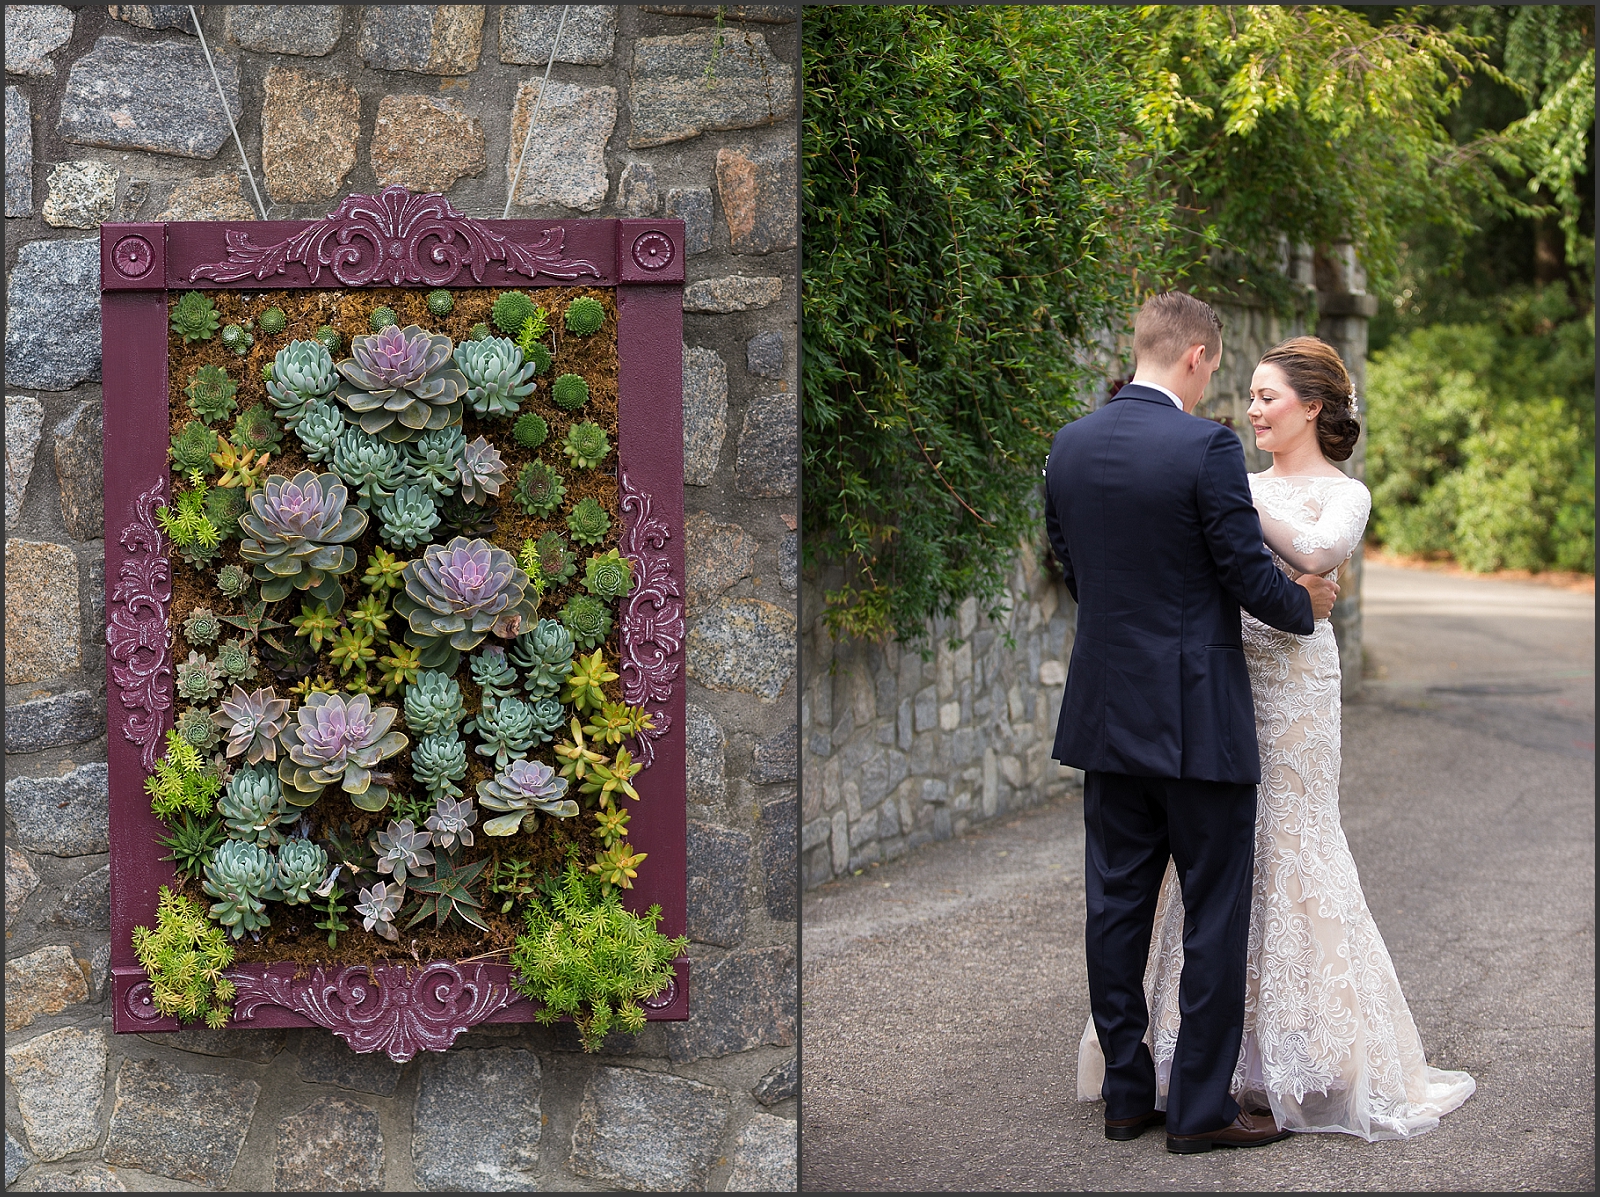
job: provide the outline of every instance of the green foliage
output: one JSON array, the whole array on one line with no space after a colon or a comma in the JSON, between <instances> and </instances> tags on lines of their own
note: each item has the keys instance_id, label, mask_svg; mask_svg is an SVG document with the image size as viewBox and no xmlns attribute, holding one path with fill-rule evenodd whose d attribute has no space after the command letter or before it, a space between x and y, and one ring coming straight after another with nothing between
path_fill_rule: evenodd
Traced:
<instances>
[{"instance_id":1,"label":"green foliage","mask_svg":"<svg viewBox=\"0 0 1600 1197\"><path fill-rule=\"evenodd\" d=\"M632 564L614 549L606 553L592 556L586 564L584 586L589 593L604 601L614 601L624 597L631 591L633 585Z\"/></svg>"},{"instance_id":2,"label":"green foliage","mask_svg":"<svg viewBox=\"0 0 1600 1197\"><path fill-rule=\"evenodd\" d=\"M379 505L380 534L386 543L405 550L413 550L430 541L433 530L439 523L438 508L432 496L422 485L406 485L398 488L395 493Z\"/></svg>"},{"instance_id":3,"label":"green foliage","mask_svg":"<svg viewBox=\"0 0 1600 1197\"><path fill-rule=\"evenodd\" d=\"M230 564L223 567L217 575L216 582L219 590L229 598L241 598L247 592L250 582L250 574L238 564Z\"/></svg>"},{"instance_id":4,"label":"green foliage","mask_svg":"<svg viewBox=\"0 0 1600 1197\"><path fill-rule=\"evenodd\" d=\"M579 336L588 336L598 331L604 324L605 312L601 303L595 298L588 296L580 296L570 303L565 314L565 326L568 331Z\"/></svg>"},{"instance_id":5,"label":"green foliage","mask_svg":"<svg viewBox=\"0 0 1600 1197\"><path fill-rule=\"evenodd\" d=\"M277 874L276 863L270 852L254 843L229 838L218 847L204 870L205 876L202 887L207 894L218 899L210 908L211 917L228 929L234 939L242 938L245 933L265 929L271 920L265 909L265 901L277 896L275 885Z\"/></svg>"},{"instance_id":6,"label":"green foliage","mask_svg":"<svg viewBox=\"0 0 1600 1197\"><path fill-rule=\"evenodd\" d=\"M590 496L581 500L566 517L566 524L574 542L580 544L597 545L605 538L611 527L610 517L598 501Z\"/></svg>"},{"instance_id":7,"label":"green foliage","mask_svg":"<svg viewBox=\"0 0 1600 1197\"><path fill-rule=\"evenodd\" d=\"M525 464L519 476L512 496L518 505L530 515L548 516L559 507L567 491L560 475L540 461L532 461Z\"/></svg>"},{"instance_id":8,"label":"green foliage","mask_svg":"<svg viewBox=\"0 0 1600 1197\"><path fill-rule=\"evenodd\" d=\"M217 648L216 665L227 680L238 682L256 677L258 663L246 640L242 637L224 641Z\"/></svg>"},{"instance_id":9,"label":"green foliage","mask_svg":"<svg viewBox=\"0 0 1600 1197\"><path fill-rule=\"evenodd\" d=\"M263 311L258 320L258 325L264 334L274 336L283 332L287 324L286 314L280 307L274 306Z\"/></svg>"},{"instance_id":10,"label":"green foliage","mask_svg":"<svg viewBox=\"0 0 1600 1197\"><path fill-rule=\"evenodd\" d=\"M214 643L222 633L222 623L208 606L194 607L182 623L184 637L191 645L204 647Z\"/></svg>"},{"instance_id":11,"label":"green foliage","mask_svg":"<svg viewBox=\"0 0 1600 1197\"><path fill-rule=\"evenodd\" d=\"M597 648L589 657L576 657L566 681L562 701L573 706L579 712L601 709L605 701L604 684L618 679L618 674L608 667L601 649ZM587 597L580 596L572 601L576 603ZM574 639L581 642L575 633Z\"/></svg>"},{"instance_id":12,"label":"green foliage","mask_svg":"<svg viewBox=\"0 0 1600 1197\"><path fill-rule=\"evenodd\" d=\"M174 732L199 752L208 752L215 748L221 735L212 718L212 712L205 708L191 706L187 708L176 718Z\"/></svg>"},{"instance_id":13,"label":"green foliage","mask_svg":"<svg viewBox=\"0 0 1600 1197\"><path fill-rule=\"evenodd\" d=\"M281 447L283 432L266 407L258 402L246 409L234 423L230 440L241 448L264 452L277 453Z\"/></svg>"},{"instance_id":14,"label":"green foliage","mask_svg":"<svg viewBox=\"0 0 1600 1197\"><path fill-rule=\"evenodd\" d=\"M157 927L153 930L137 925L132 933L135 956L150 978L152 1000L160 1013L176 1017L185 1023L203 1019L209 1028L221 1029L232 1013L228 1003L236 993L233 984L222 974L233 961L233 951L220 929L208 923L198 904L161 886L158 892Z\"/></svg>"},{"instance_id":15,"label":"green foliage","mask_svg":"<svg viewBox=\"0 0 1600 1197\"><path fill-rule=\"evenodd\" d=\"M404 702L404 716L408 727L419 735L431 735L444 732L452 733L465 716L462 696L459 685L453 677L443 672L428 670L419 673L415 683L407 686Z\"/></svg>"},{"instance_id":16,"label":"green foliage","mask_svg":"<svg viewBox=\"0 0 1600 1197\"><path fill-rule=\"evenodd\" d=\"M333 640L340 626L338 617L330 613L323 602L302 601L301 613L288 621L295 627L295 637L306 638L314 651L320 651L324 642Z\"/></svg>"},{"instance_id":17,"label":"green foliage","mask_svg":"<svg viewBox=\"0 0 1600 1197\"><path fill-rule=\"evenodd\" d=\"M386 306L381 306L373 310L369 318L369 325L374 334L386 328L397 324L397 316L393 309Z\"/></svg>"},{"instance_id":18,"label":"green foliage","mask_svg":"<svg viewBox=\"0 0 1600 1197\"><path fill-rule=\"evenodd\" d=\"M447 725L439 732L422 735L412 750L411 764L414 777L426 787L430 798L436 800L442 796L460 797L464 791L456 784L466 776L468 766L465 745L453 725ZM417 725L408 723L415 730Z\"/></svg>"},{"instance_id":19,"label":"green foliage","mask_svg":"<svg viewBox=\"0 0 1600 1197\"><path fill-rule=\"evenodd\" d=\"M199 421L188 421L172 441L169 450L174 470L186 476L198 471L204 476L215 475L217 467L210 457L218 446L218 434Z\"/></svg>"},{"instance_id":20,"label":"green foliage","mask_svg":"<svg viewBox=\"0 0 1600 1197\"><path fill-rule=\"evenodd\" d=\"M221 367L208 364L200 367L191 378L185 392L189 397L190 406L196 416L208 425L223 418L236 409L237 405L234 396L239 387Z\"/></svg>"},{"instance_id":21,"label":"green foliage","mask_svg":"<svg viewBox=\"0 0 1600 1197\"><path fill-rule=\"evenodd\" d=\"M517 443L528 448L536 448L543 444L548 437L549 431L548 423L538 413L528 412L520 416L513 427L513 436Z\"/></svg>"},{"instance_id":22,"label":"green foliage","mask_svg":"<svg viewBox=\"0 0 1600 1197\"><path fill-rule=\"evenodd\" d=\"M686 938L669 939L655 930L662 911L654 905L641 917L622 907L620 890L606 890L570 861L559 883L545 885L542 900L530 903L526 916L527 933L518 937L511 955L514 987L542 1005L535 1017L547 1026L569 1013L575 1019L585 1051L597 1051L608 1032L618 1029L635 1034L644 1028L645 1016L640 1001L661 992L672 981L672 958L688 950Z\"/></svg>"},{"instance_id":23,"label":"green foliage","mask_svg":"<svg viewBox=\"0 0 1600 1197\"><path fill-rule=\"evenodd\" d=\"M373 550L362 578L363 584L381 595L386 591L403 589L405 584L403 574L406 562L398 559L386 550L379 547Z\"/></svg>"},{"instance_id":24,"label":"green foliage","mask_svg":"<svg viewBox=\"0 0 1600 1197\"><path fill-rule=\"evenodd\" d=\"M577 646L584 649L594 648L604 643L612 629L612 617L608 605L589 595L580 593L572 596L561 610L558 617L563 625L567 628Z\"/></svg>"},{"instance_id":25,"label":"green foliage","mask_svg":"<svg viewBox=\"0 0 1600 1197\"><path fill-rule=\"evenodd\" d=\"M155 516L163 531L192 565L213 557L221 541L221 531L205 512L204 508L209 489L197 471L192 477L193 485L188 491L176 491L174 507L164 505L157 508Z\"/></svg>"},{"instance_id":26,"label":"green foliage","mask_svg":"<svg viewBox=\"0 0 1600 1197\"><path fill-rule=\"evenodd\" d=\"M323 325L318 328L315 334L315 340L321 343L327 350L330 355L336 355L340 352L343 342L342 336L338 330L329 325Z\"/></svg>"},{"instance_id":27,"label":"green foliage","mask_svg":"<svg viewBox=\"0 0 1600 1197\"><path fill-rule=\"evenodd\" d=\"M435 316L442 317L450 314L454 307L454 301L452 293L448 290L441 288L428 292L425 301L429 312Z\"/></svg>"},{"instance_id":28,"label":"green foliage","mask_svg":"<svg viewBox=\"0 0 1600 1197\"><path fill-rule=\"evenodd\" d=\"M531 862L512 859L499 859L490 877L489 892L505 896L500 912L507 915L515 904L527 901L536 895L539 889L538 876Z\"/></svg>"},{"instance_id":29,"label":"green foliage","mask_svg":"<svg viewBox=\"0 0 1600 1197\"><path fill-rule=\"evenodd\" d=\"M608 436L597 424L587 421L573 423L569 428L563 443L563 450L576 469L596 469L606 458L611 448Z\"/></svg>"},{"instance_id":30,"label":"green foliage","mask_svg":"<svg viewBox=\"0 0 1600 1197\"><path fill-rule=\"evenodd\" d=\"M483 340L488 338L492 332L488 324L480 322L473 325L469 333L469 340Z\"/></svg>"},{"instance_id":31,"label":"green foliage","mask_svg":"<svg viewBox=\"0 0 1600 1197\"><path fill-rule=\"evenodd\" d=\"M559 531L551 528L541 535L536 543L540 571L547 586L552 587L562 585L576 574L576 557Z\"/></svg>"},{"instance_id":32,"label":"green foliage","mask_svg":"<svg viewBox=\"0 0 1600 1197\"><path fill-rule=\"evenodd\" d=\"M458 868L448 856L440 855L437 860L433 879L410 880L411 893L425 895L417 911L407 926L413 926L433 915L437 929L442 929L447 921L456 918L486 931L490 929L481 915L482 903L470 890L489 861L486 857Z\"/></svg>"},{"instance_id":33,"label":"green foliage","mask_svg":"<svg viewBox=\"0 0 1600 1197\"><path fill-rule=\"evenodd\" d=\"M175 863L175 869L181 878L194 879L200 877L215 848L228 837L220 817L205 819L185 812L176 817L176 822L170 823L172 835L157 838L157 844L171 849L171 853L161 859Z\"/></svg>"},{"instance_id":34,"label":"green foliage","mask_svg":"<svg viewBox=\"0 0 1600 1197\"><path fill-rule=\"evenodd\" d=\"M222 329L221 338L222 345L241 356L246 355L255 338L240 325L236 323L230 323Z\"/></svg>"},{"instance_id":35,"label":"green foliage","mask_svg":"<svg viewBox=\"0 0 1600 1197\"><path fill-rule=\"evenodd\" d=\"M506 336L515 336L520 333L525 323L533 317L537 309L532 300L522 291L512 290L503 293L495 299L491 309L491 317L495 326Z\"/></svg>"},{"instance_id":36,"label":"green foliage","mask_svg":"<svg viewBox=\"0 0 1600 1197\"><path fill-rule=\"evenodd\" d=\"M336 949L338 935L351 929L341 916L349 911L349 907L340 900L345 896L343 889L335 883L329 890L328 894L319 900L311 903L312 909L322 916L313 924L317 929L328 931L328 942L330 949Z\"/></svg>"},{"instance_id":37,"label":"green foliage","mask_svg":"<svg viewBox=\"0 0 1600 1197\"><path fill-rule=\"evenodd\" d=\"M480 691L486 701L495 701L516 695L520 685L516 671L508 661L505 649L499 646L487 646L469 658L469 667L473 681L480 687Z\"/></svg>"},{"instance_id":38,"label":"green foliage","mask_svg":"<svg viewBox=\"0 0 1600 1197\"><path fill-rule=\"evenodd\" d=\"M197 291L188 291L183 294L172 310L171 325L174 331L182 337L185 345L200 340L209 340L219 325L218 314L209 296Z\"/></svg>"},{"instance_id":39,"label":"green foliage","mask_svg":"<svg viewBox=\"0 0 1600 1197\"><path fill-rule=\"evenodd\" d=\"M588 401L590 393L587 382L579 374L567 373L556 378L552 385L552 398L555 405L565 410L575 410L581 407Z\"/></svg>"}]
</instances>

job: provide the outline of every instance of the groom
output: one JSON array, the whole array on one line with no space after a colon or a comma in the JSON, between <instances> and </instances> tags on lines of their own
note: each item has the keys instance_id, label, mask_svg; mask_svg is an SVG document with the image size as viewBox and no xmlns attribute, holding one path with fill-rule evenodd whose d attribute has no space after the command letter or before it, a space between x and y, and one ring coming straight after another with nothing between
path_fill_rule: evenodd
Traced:
<instances>
[{"instance_id":1,"label":"groom","mask_svg":"<svg viewBox=\"0 0 1600 1197\"><path fill-rule=\"evenodd\" d=\"M1124 1141L1165 1120L1168 1150L1181 1153L1258 1145L1286 1137L1268 1115L1241 1110L1228 1092L1241 1044L1259 760L1250 683L1241 642L1240 607L1279 630L1306 636L1331 610L1338 587L1315 575L1292 582L1275 567L1263 541L1238 437L1222 424L1190 417L1221 358L1221 324L1207 303L1175 291L1150 298L1134 324L1135 377L1105 407L1062 428L1055 437L1047 468L1047 528L1069 589L1078 603L1077 629L1053 756L1085 771L1087 958L1093 1019L1105 1059L1105 1134ZM1156 1110L1157 1080L1145 1037L1149 1019L1143 983L1155 907L1169 854L1175 864L1186 909L1179 1031L1164 1114Z\"/></svg>"}]
</instances>

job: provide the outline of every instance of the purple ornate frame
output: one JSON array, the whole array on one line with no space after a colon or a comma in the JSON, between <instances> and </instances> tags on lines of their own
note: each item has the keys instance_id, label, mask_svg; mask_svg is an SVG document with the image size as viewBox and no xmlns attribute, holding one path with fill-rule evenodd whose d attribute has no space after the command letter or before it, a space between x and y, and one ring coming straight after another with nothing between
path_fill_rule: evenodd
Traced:
<instances>
[{"instance_id":1,"label":"purple ornate frame","mask_svg":"<svg viewBox=\"0 0 1600 1197\"><path fill-rule=\"evenodd\" d=\"M104 224L101 233L112 930L113 1019L117 1033L177 1030L177 1020L157 1015L131 945L133 926L154 920L157 889L173 877L154 840L163 831L142 788L174 716L173 672L167 625L171 581L165 543L153 516L168 490L168 289L296 289L398 286L541 287L581 280L618 291L620 550L633 561L638 582L620 622L626 700L654 711L658 730L634 754L645 763L630 838L651 857L629 899L634 909L660 904L664 934L683 935L686 924L686 820L683 578L682 355L683 223L671 219L475 220L454 209L444 197L390 188L378 196L350 196L329 216L313 221ZM482 1022L529 1022L536 1007L511 989L505 963L435 961L422 964L317 968L297 977L294 964L244 964L229 971L240 989L230 1027L326 1026L357 1051L385 1051L395 1060L449 1047L459 1033ZM646 1005L651 1020L687 1019L689 960L678 958L673 986Z\"/></svg>"}]
</instances>

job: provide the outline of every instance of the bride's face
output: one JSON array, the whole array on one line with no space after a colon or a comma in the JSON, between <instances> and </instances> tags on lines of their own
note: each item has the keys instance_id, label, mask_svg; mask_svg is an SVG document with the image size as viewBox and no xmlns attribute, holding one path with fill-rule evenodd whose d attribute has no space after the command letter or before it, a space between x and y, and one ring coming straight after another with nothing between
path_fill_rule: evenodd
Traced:
<instances>
[{"instance_id":1,"label":"bride's face","mask_svg":"<svg viewBox=\"0 0 1600 1197\"><path fill-rule=\"evenodd\" d=\"M1262 363L1254 372L1250 389L1251 403L1247 411L1247 417L1254 432L1257 447L1266 453L1281 454L1305 447L1307 440L1315 443L1315 419L1320 409L1320 403L1304 404L1289 384L1286 374L1276 364Z\"/></svg>"}]
</instances>

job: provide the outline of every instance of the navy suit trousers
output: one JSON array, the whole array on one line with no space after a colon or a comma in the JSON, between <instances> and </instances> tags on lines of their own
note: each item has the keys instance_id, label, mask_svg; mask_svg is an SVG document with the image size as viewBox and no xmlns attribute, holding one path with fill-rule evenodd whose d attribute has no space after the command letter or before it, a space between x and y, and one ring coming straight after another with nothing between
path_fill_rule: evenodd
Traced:
<instances>
[{"instance_id":1,"label":"navy suit trousers","mask_svg":"<svg viewBox=\"0 0 1600 1197\"><path fill-rule=\"evenodd\" d=\"M1134 1118L1155 1108L1156 1080L1153 1061L1144 1039L1150 1019L1143 984L1160 887L1169 856L1175 864L1185 906L1184 959L1179 996L1181 1021L1167 1097L1167 1131L1174 1134L1202 1134L1230 1125L1239 1111L1228 1090L1242 1040L1247 943L1252 887L1256 787L1251 784L1143 777L1092 771L1085 774L1087 957L1092 1015L1107 1067L1102 1091L1106 1119Z\"/></svg>"}]
</instances>

